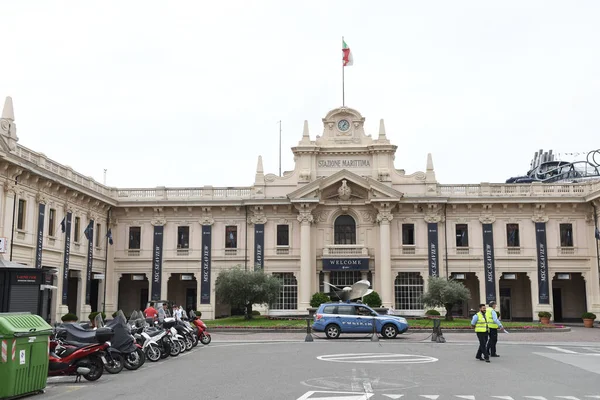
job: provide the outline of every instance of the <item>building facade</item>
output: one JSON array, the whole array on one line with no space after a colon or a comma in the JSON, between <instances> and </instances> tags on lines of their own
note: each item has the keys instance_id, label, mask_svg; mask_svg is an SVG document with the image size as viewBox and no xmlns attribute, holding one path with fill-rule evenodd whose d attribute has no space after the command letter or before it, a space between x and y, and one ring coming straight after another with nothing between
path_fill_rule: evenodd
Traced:
<instances>
[{"instance_id":1,"label":"building facade","mask_svg":"<svg viewBox=\"0 0 600 400\"><path fill-rule=\"evenodd\" d=\"M230 314L231 310L215 297L214 284L220 271L237 266L251 270L259 269L282 278L283 286L279 300L262 311L272 314L306 314L313 293L329 290L330 285L347 286L361 279L368 279L386 306L403 315L420 315L425 311L420 299L430 275L461 279L471 292L471 300L454 308L455 315L466 315L481 302L498 301L504 320L535 320L539 311L550 311L556 321L579 320L584 311L600 312L600 297L598 243L594 235L597 219L594 209L600 207L600 181L577 184L514 184L444 185L437 182L431 154L423 158L425 170L409 174L393 165L397 147L388 141L383 120L376 136L365 133L363 116L356 110L338 107L323 117L322 133L311 139L306 121L301 138L293 149L295 169L280 176L265 173L259 156L253 186L233 188L202 187L188 188L111 188L18 144L12 101L7 97L1 120L0 161L2 193L0 232L5 239L2 259L37 268L46 268L56 272L48 303L48 318L54 321L69 310L85 320L89 311L123 309L126 313L145 307L148 300L168 299L201 311L206 319Z\"/></svg>"}]
</instances>

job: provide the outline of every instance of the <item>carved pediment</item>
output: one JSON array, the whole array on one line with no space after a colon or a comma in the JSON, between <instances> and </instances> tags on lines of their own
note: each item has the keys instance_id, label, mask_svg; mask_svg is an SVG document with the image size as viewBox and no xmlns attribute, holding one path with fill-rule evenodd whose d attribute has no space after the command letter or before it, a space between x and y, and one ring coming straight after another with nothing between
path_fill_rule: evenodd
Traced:
<instances>
[{"instance_id":1,"label":"carved pediment","mask_svg":"<svg viewBox=\"0 0 600 400\"><path fill-rule=\"evenodd\" d=\"M374 200L380 201L383 200L398 201L403 197L402 193L371 178L364 178L347 170L342 170L330 176L321 178L289 194L288 197L293 201L299 201L326 202L333 201L344 202L361 201L368 203Z\"/></svg>"}]
</instances>

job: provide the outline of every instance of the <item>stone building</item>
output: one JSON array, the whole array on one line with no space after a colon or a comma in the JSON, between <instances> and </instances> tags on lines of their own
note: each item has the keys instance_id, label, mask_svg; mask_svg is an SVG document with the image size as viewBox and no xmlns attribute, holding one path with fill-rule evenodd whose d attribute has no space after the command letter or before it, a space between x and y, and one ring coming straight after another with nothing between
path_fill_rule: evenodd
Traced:
<instances>
[{"instance_id":1,"label":"stone building","mask_svg":"<svg viewBox=\"0 0 600 400\"><path fill-rule=\"evenodd\" d=\"M594 231L597 222L594 208L600 207L600 181L577 184L509 184L447 185L437 182L431 154L423 157L424 171L407 173L393 164L397 147L388 140L382 119L376 136L365 133L363 116L353 108L335 108L324 117L321 134L312 139L306 122L298 145L292 148L296 167L282 176L265 173L259 156L254 183L248 187L221 188L204 185L192 188L111 188L18 144L11 99L7 98L1 119L0 162L2 193L0 232L4 239L3 260L55 271L54 290L48 289L48 319L56 320L70 309L84 319L89 311L105 309L109 314L121 307L126 313L146 306L148 299L166 299L201 311L206 319L229 314L231 310L215 298L214 285L219 272L237 265L247 269L261 269L282 279L283 287L279 300L263 311L273 314L305 314L313 293L330 289L328 284L343 286L368 278L386 306L403 315L420 315L425 311L420 299L430 275L461 279L473 294L471 300L454 308L455 315L465 315L480 302L498 301L504 320L535 320L539 311L551 311L555 320L578 320L584 311L600 312L599 258ZM111 232L112 245L108 244L107 232ZM66 233L60 228L64 217Z\"/></svg>"}]
</instances>

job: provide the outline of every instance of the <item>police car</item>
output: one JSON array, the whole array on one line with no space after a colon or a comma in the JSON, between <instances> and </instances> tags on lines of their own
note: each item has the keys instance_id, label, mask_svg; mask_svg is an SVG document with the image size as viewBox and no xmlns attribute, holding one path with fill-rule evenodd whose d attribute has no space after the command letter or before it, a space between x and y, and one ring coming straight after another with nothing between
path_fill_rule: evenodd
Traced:
<instances>
[{"instance_id":1,"label":"police car","mask_svg":"<svg viewBox=\"0 0 600 400\"><path fill-rule=\"evenodd\" d=\"M397 316L379 314L371 308L361 303L339 303L325 303L320 305L314 316L313 330L317 332L324 332L327 338L332 339L338 338L341 333L369 333L373 332L373 321L377 332L387 339L392 339L408 330L409 326L405 318Z\"/></svg>"}]
</instances>

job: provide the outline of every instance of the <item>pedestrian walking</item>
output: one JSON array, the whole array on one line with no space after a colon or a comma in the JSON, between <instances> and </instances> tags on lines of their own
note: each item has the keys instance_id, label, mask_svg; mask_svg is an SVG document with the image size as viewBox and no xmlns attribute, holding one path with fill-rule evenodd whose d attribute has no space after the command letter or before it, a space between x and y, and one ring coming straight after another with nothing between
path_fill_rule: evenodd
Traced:
<instances>
[{"instance_id":1,"label":"pedestrian walking","mask_svg":"<svg viewBox=\"0 0 600 400\"><path fill-rule=\"evenodd\" d=\"M487 345L487 350L490 357L500 357L497 353L496 346L498 339L498 329L504 330L502 323L501 323L495 310L496 304L495 300L489 303L489 308L486 309L486 319L488 322L489 333L489 337Z\"/></svg>"},{"instance_id":2,"label":"pedestrian walking","mask_svg":"<svg viewBox=\"0 0 600 400\"><path fill-rule=\"evenodd\" d=\"M479 341L479 347L476 355L476 359L490 363L487 347L489 329L488 328L488 322L486 318L486 304L479 304L479 312L474 315L471 322L471 326L474 327L477 337Z\"/></svg>"}]
</instances>

